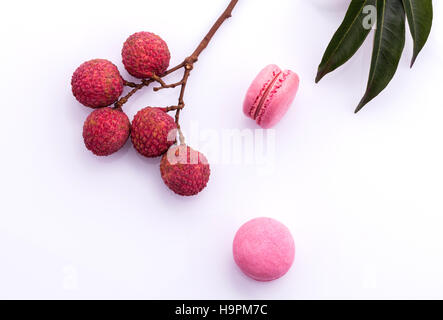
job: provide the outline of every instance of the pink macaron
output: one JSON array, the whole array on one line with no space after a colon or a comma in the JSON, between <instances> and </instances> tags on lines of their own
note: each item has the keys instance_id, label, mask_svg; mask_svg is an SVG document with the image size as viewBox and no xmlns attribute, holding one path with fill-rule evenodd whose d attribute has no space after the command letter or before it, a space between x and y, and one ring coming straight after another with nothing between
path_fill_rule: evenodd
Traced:
<instances>
[{"instance_id":1,"label":"pink macaron","mask_svg":"<svg viewBox=\"0 0 443 320\"><path fill-rule=\"evenodd\" d=\"M297 74L289 70L282 71L277 65L269 65L262 70L257 76L249 88L246 95L243 106L243 112L249 117L253 119L263 128L270 128L279 122L286 113L294 100L298 90L300 81Z\"/></svg>"},{"instance_id":2,"label":"pink macaron","mask_svg":"<svg viewBox=\"0 0 443 320\"><path fill-rule=\"evenodd\" d=\"M288 228L280 222L270 218L258 218L250 221L245 224L238 230L233 243L233 251L234 259L239 268L248 276L259 281L271 281L279 278L286 274L291 267L293 263L295 255L295 246L293 238Z\"/></svg>"}]
</instances>

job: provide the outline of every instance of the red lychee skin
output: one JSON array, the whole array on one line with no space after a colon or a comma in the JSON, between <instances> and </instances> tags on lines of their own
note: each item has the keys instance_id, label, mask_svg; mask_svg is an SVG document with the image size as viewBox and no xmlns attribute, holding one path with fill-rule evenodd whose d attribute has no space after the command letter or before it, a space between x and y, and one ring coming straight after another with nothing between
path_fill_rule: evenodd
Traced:
<instances>
[{"instance_id":1,"label":"red lychee skin","mask_svg":"<svg viewBox=\"0 0 443 320\"><path fill-rule=\"evenodd\" d=\"M76 99L82 104L88 107L95 108L105 107L110 105L117 101L123 91L123 80L116 66L107 60L101 59L95 59L84 63L74 72L71 82L72 87L72 91Z\"/></svg>"},{"instance_id":2,"label":"red lychee skin","mask_svg":"<svg viewBox=\"0 0 443 320\"><path fill-rule=\"evenodd\" d=\"M207 185L210 175L210 166L205 156L201 153L192 149L184 144L179 146L173 146L163 157L161 161L160 168L162 178L166 185L175 193L182 196L194 196L201 192Z\"/></svg>"},{"instance_id":3,"label":"red lychee skin","mask_svg":"<svg viewBox=\"0 0 443 320\"><path fill-rule=\"evenodd\" d=\"M177 127L174 119L165 112L164 109L148 107L139 111L135 116L132 123L132 129L131 140L136 150L142 155L149 158L154 158L162 155L175 143L175 139Z\"/></svg>"},{"instance_id":4,"label":"red lychee skin","mask_svg":"<svg viewBox=\"0 0 443 320\"><path fill-rule=\"evenodd\" d=\"M106 108L102 108L92 112L87 118L84 124L83 131L83 136L85 144L88 150L92 151L96 156L108 156L116 152L121 149L129 138L130 130L130 123L126 114L118 109Z\"/></svg>"},{"instance_id":5,"label":"red lychee skin","mask_svg":"<svg viewBox=\"0 0 443 320\"><path fill-rule=\"evenodd\" d=\"M122 51L123 64L128 72L133 76L137 78L151 78L154 74L158 76L162 76L168 68L170 60L170 53L166 42L156 35L148 32L138 32L129 37L124 44Z\"/></svg>"}]
</instances>

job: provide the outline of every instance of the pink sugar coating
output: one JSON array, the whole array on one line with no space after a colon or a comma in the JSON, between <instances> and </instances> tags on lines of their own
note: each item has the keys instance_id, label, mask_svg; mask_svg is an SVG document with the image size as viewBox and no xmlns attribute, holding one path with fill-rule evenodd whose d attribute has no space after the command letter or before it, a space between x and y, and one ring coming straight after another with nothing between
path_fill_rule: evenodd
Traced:
<instances>
[{"instance_id":1,"label":"pink sugar coating","mask_svg":"<svg viewBox=\"0 0 443 320\"><path fill-rule=\"evenodd\" d=\"M260 72L252 83L247 92L243 105L243 112L249 117L255 120L257 124L264 128L270 128L277 124L284 116L293 102L297 93L299 86L299 78L297 74L289 70L282 71L277 65L270 64Z\"/></svg>"},{"instance_id":2,"label":"pink sugar coating","mask_svg":"<svg viewBox=\"0 0 443 320\"><path fill-rule=\"evenodd\" d=\"M278 279L287 273L293 264L295 256L295 246L293 238L288 228L280 222L270 218L256 218L246 223L238 230L233 243L233 253L235 262L246 275L258 281L270 281Z\"/></svg>"}]
</instances>

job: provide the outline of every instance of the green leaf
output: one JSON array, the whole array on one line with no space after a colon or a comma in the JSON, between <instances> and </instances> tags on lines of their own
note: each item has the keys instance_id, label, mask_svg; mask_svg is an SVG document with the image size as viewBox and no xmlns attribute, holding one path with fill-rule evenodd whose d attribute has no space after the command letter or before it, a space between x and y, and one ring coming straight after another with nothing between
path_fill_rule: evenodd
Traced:
<instances>
[{"instance_id":1,"label":"green leaf","mask_svg":"<svg viewBox=\"0 0 443 320\"><path fill-rule=\"evenodd\" d=\"M316 80L316 84L327 74L333 71L348 61L361 46L371 30L371 27L365 26L365 22L366 16L363 11L366 6L371 5L375 6L375 0L352 0L344 19L342 23L334 35L326 50L318 70Z\"/></svg>"},{"instance_id":2,"label":"green leaf","mask_svg":"<svg viewBox=\"0 0 443 320\"><path fill-rule=\"evenodd\" d=\"M376 97L379 93L383 91L392 79L397 69L405 44L405 11L403 5L402 0L377 0L377 29L375 34L373 51L369 78L366 92L355 112L359 111L370 101Z\"/></svg>"},{"instance_id":3,"label":"green leaf","mask_svg":"<svg viewBox=\"0 0 443 320\"><path fill-rule=\"evenodd\" d=\"M430 33L432 27L433 15L433 9L432 0L403 0L404 7L408 18L408 21L413 40L414 40L414 51L411 66L411 68L414 64L418 55L423 48L426 43Z\"/></svg>"}]
</instances>

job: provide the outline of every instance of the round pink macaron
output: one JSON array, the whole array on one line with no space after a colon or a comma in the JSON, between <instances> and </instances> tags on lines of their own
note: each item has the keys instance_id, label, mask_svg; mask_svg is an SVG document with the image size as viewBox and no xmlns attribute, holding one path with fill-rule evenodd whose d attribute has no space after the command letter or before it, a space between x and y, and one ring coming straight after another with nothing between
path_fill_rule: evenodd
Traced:
<instances>
[{"instance_id":1,"label":"round pink macaron","mask_svg":"<svg viewBox=\"0 0 443 320\"><path fill-rule=\"evenodd\" d=\"M288 228L281 223L271 218L256 218L246 223L238 230L233 243L233 253L235 262L246 275L258 281L271 281L279 278L286 274L291 267L293 263L295 255L295 246L293 238Z\"/></svg>"},{"instance_id":2,"label":"round pink macaron","mask_svg":"<svg viewBox=\"0 0 443 320\"><path fill-rule=\"evenodd\" d=\"M269 65L262 70L257 76L249 88L246 95L243 106L244 113L249 117L255 120L257 124L264 128L270 128L277 124L286 113L293 102L297 93L299 86L299 78L297 74L289 70L282 71L277 65Z\"/></svg>"}]
</instances>

